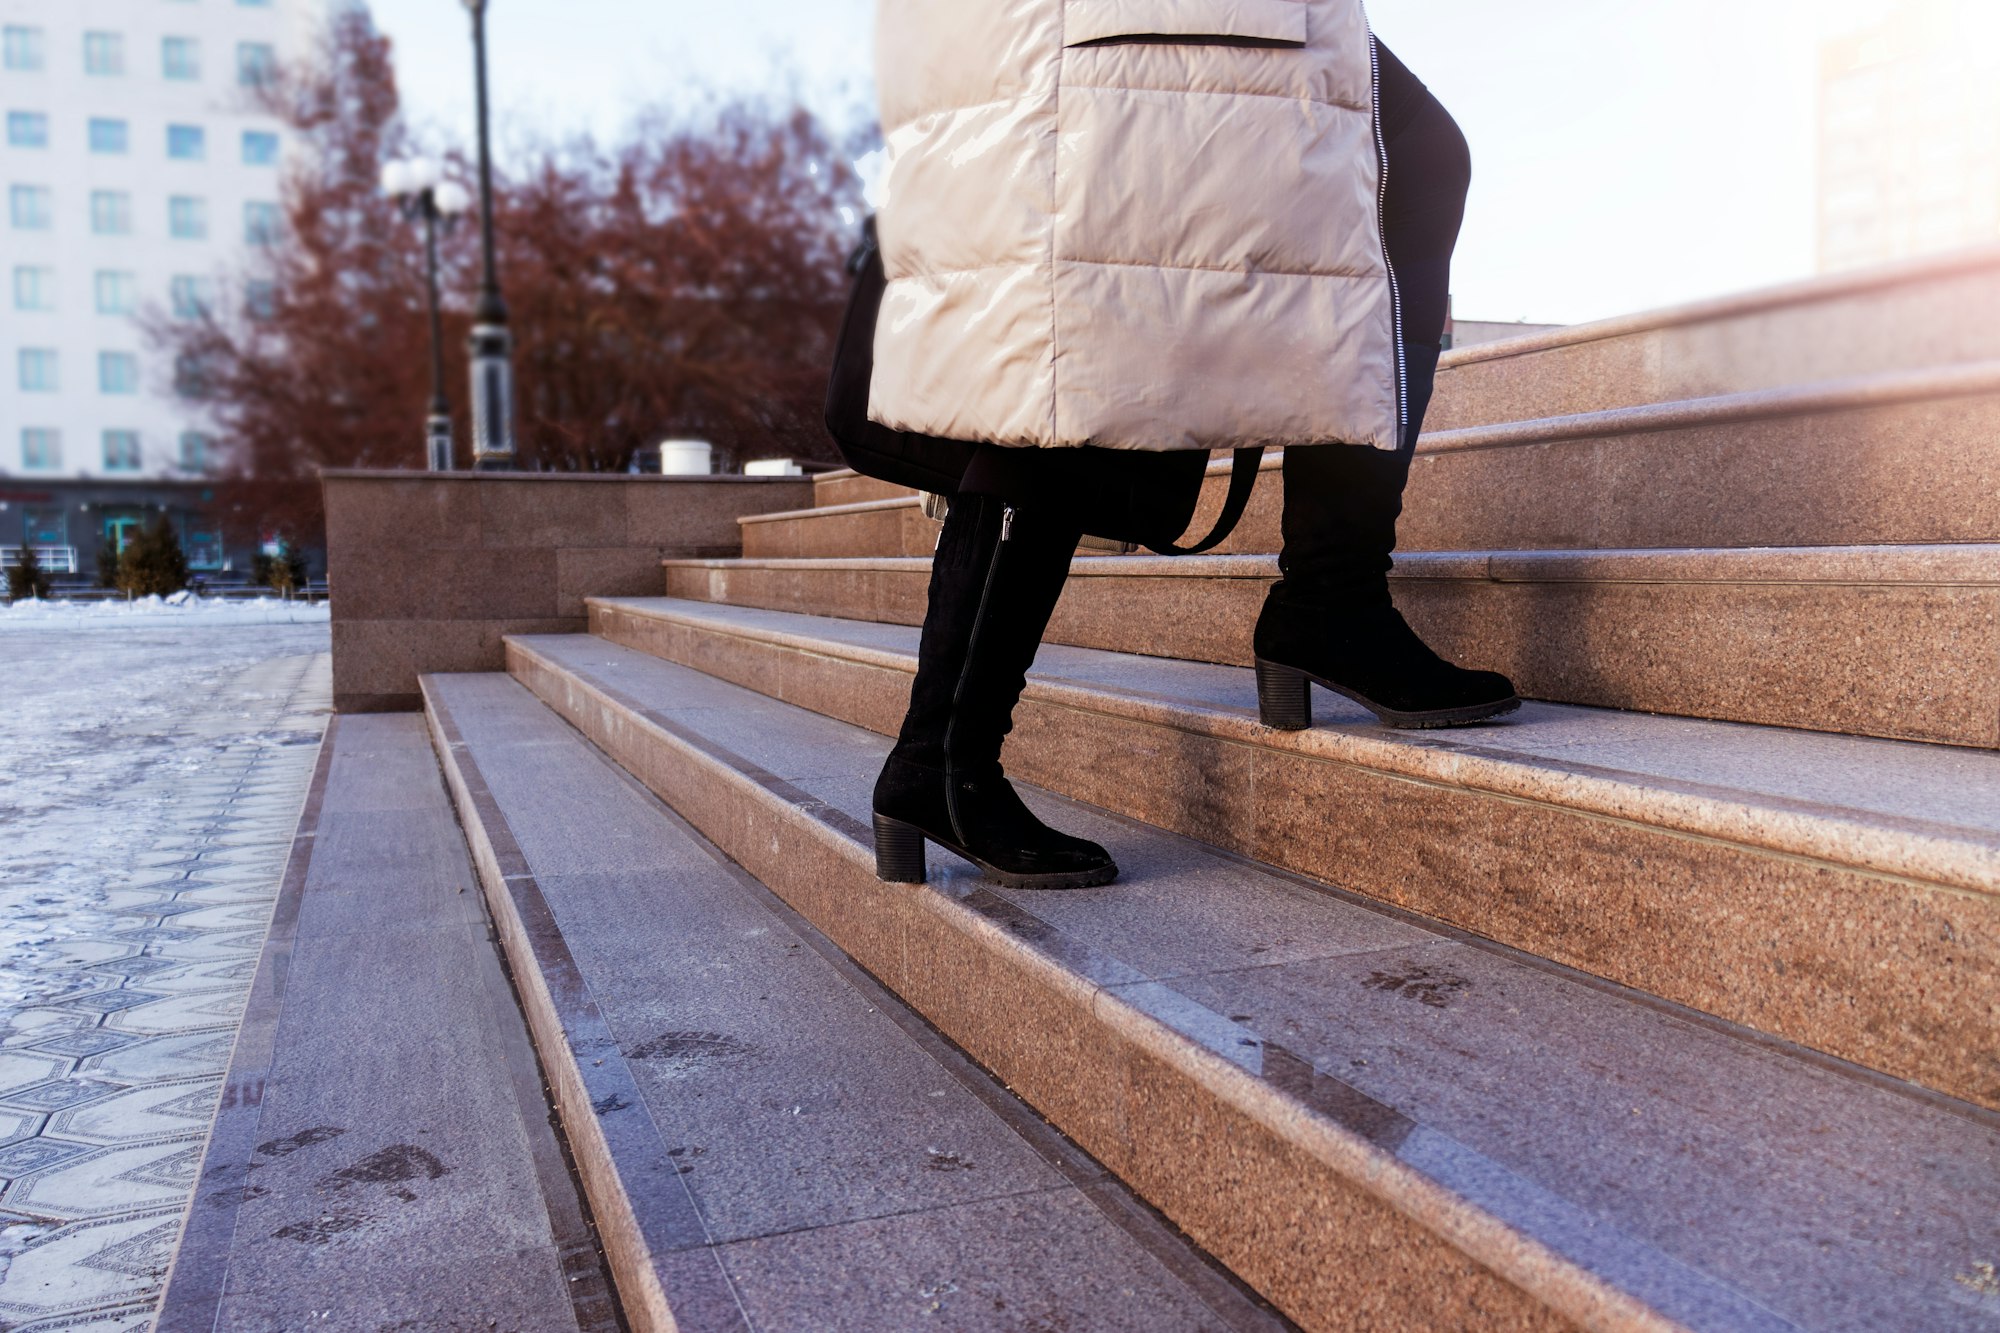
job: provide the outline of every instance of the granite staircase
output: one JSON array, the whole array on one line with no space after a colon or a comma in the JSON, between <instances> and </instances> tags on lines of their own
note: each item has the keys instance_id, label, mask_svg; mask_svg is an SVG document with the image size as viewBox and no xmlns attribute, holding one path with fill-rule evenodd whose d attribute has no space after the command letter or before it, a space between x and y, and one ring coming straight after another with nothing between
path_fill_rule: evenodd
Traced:
<instances>
[{"instance_id":1,"label":"granite staircase","mask_svg":"<svg viewBox=\"0 0 2000 1333\"><path fill-rule=\"evenodd\" d=\"M2000 250L1452 352L1412 487L1397 600L1452 655L1512 671L1534 701L1497 726L1402 734L1321 693L1309 732L1261 728L1243 653L1275 549L1277 476L1268 476L1231 551L1195 560L1082 554L1005 756L1038 812L1114 850L1119 882L1070 894L999 889L935 850L925 886L874 879L867 796L910 687L933 528L912 496L847 473L818 479L813 509L745 519L742 559L666 562L664 597L591 598L589 634L510 637L505 674L426 677L425 710L629 1319L642 1328L1090 1328L1984 1330L2000 1327L2000 328Z\"/></svg>"},{"instance_id":2,"label":"granite staircase","mask_svg":"<svg viewBox=\"0 0 2000 1333\"><path fill-rule=\"evenodd\" d=\"M2000 449L2000 329L1986 315L2000 298L2000 250L1982 252L1447 352L1410 486L1395 577L1399 606L1448 655L1509 672L1532 698L1993 749L2000 740ZM817 483L815 508L743 520L743 559L669 563L669 596L906 624L919 623L934 531L912 495L838 473ZM1241 666L1278 543L1278 458L1273 456L1239 532L1214 555L1192 560L1081 554L1050 641ZM1215 464L1197 531L1220 505L1227 461Z\"/></svg>"}]
</instances>

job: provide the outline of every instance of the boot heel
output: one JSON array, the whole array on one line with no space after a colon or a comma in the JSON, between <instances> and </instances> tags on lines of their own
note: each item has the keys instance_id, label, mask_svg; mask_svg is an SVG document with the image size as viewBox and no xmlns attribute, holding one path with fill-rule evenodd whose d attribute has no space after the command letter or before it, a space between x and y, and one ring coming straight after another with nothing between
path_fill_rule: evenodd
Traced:
<instances>
[{"instance_id":1,"label":"boot heel","mask_svg":"<svg viewBox=\"0 0 2000 1333\"><path fill-rule=\"evenodd\" d=\"M1255 663L1260 720L1264 725L1275 729L1293 731L1307 729L1311 723L1310 700L1310 682L1303 672L1259 659Z\"/></svg>"},{"instance_id":2,"label":"boot heel","mask_svg":"<svg viewBox=\"0 0 2000 1333\"><path fill-rule=\"evenodd\" d=\"M924 883L926 879L925 837L917 828L876 813L873 818L874 842L878 880L894 883Z\"/></svg>"}]
</instances>

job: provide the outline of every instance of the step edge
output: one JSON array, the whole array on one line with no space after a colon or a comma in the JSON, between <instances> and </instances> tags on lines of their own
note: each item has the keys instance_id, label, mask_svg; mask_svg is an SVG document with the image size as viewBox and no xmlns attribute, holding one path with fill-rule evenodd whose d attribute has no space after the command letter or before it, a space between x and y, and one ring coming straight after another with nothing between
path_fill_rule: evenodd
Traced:
<instances>
[{"instance_id":1,"label":"step edge","mask_svg":"<svg viewBox=\"0 0 2000 1333\"><path fill-rule=\"evenodd\" d=\"M1645 782L1588 766L1567 766L1468 749L1440 750L1425 744L1316 728L1294 733L1273 733L1251 714L1149 701L1098 686L1031 674L1024 697L1258 748L1274 749L1453 790L1464 790L1723 843L1938 890L1989 898L2000 895L2000 839L1912 828L1892 817L1836 816L1783 798L1731 799L1697 783ZM593 598L599 609L674 623L699 632L911 674L914 657L776 629L728 624L696 611L704 602L670 608ZM1886 841L1898 844L1867 854L1840 855L1839 846ZM1650 807L1646 817L1634 812L1634 804Z\"/></svg>"},{"instance_id":2,"label":"step edge","mask_svg":"<svg viewBox=\"0 0 2000 1333\"><path fill-rule=\"evenodd\" d=\"M1003 955L1055 988L1084 999L1107 1028L1171 1065L1185 1078L1336 1171L1357 1187L1526 1293L1587 1328L1650 1333L1685 1333L1683 1326L1389 1153L1094 981L1081 977L1057 959L965 904L925 885L889 886L912 891L915 902L975 948ZM510 641L510 649L623 715L629 725L784 817L787 812L858 874L874 876L873 851L804 803L792 801L702 745L685 738L642 705L574 672L527 643ZM823 930L807 909L795 902L789 905ZM1707 1282L1749 1300L1711 1277Z\"/></svg>"},{"instance_id":3,"label":"step edge","mask_svg":"<svg viewBox=\"0 0 2000 1333\"><path fill-rule=\"evenodd\" d=\"M741 526L780 522L788 522L922 507L921 496L907 496L868 501L861 501L821 507L814 507L740 515L734 520Z\"/></svg>"},{"instance_id":4,"label":"step edge","mask_svg":"<svg viewBox=\"0 0 2000 1333\"><path fill-rule=\"evenodd\" d=\"M1770 312L1894 287L2000 267L2000 246L1986 245L1833 275L1819 275L1777 285L1598 320L1447 351L1440 362L1441 370L1643 333Z\"/></svg>"},{"instance_id":5,"label":"step edge","mask_svg":"<svg viewBox=\"0 0 2000 1333\"><path fill-rule=\"evenodd\" d=\"M599 1083L605 1096L623 1096L628 1105L646 1106L632 1074L557 931L537 932L529 923L521 897L528 896L553 920L535 877L457 726L449 703L441 697L429 673L418 679L432 745L467 842L498 939L508 958L518 996L583 1183L624 1312L641 1333L671 1333L677 1326L656 1256L681 1252L654 1243L600 1117L594 1112L591 1082ZM578 1030L555 997L550 968L567 969L571 986L583 997L582 1014L600 1030L593 1039ZM605 1052L605 1059L586 1072L581 1055L585 1044ZM551 959L545 951L552 935L563 957ZM728 1285L718 1266L715 1278Z\"/></svg>"},{"instance_id":6,"label":"step edge","mask_svg":"<svg viewBox=\"0 0 2000 1333\"><path fill-rule=\"evenodd\" d=\"M1459 428L1422 435L1415 451L1419 458L1456 452L1661 432L1700 426L1723 426L1790 417L1814 416L2000 394L2000 359L1948 367L1886 372L1728 394Z\"/></svg>"},{"instance_id":7,"label":"step edge","mask_svg":"<svg viewBox=\"0 0 2000 1333\"><path fill-rule=\"evenodd\" d=\"M1611 548L1501 548L1397 552L1391 580L1536 583L1707 585L1981 587L2000 586L2000 542L1912 542L1815 546ZM1072 560L1071 577L1169 577L1219 579L1276 579L1278 571L1276 554L1238 553L1173 557L1137 552L1123 555L1079 555ZM899 573L929 570L928 556L846 556L842 557L681 557L662 559L662 569L803 571L815 569ZM1706 563L1737 567L1708 574L1686 572L1685 567Z\"/></svg>"}]
</instances>

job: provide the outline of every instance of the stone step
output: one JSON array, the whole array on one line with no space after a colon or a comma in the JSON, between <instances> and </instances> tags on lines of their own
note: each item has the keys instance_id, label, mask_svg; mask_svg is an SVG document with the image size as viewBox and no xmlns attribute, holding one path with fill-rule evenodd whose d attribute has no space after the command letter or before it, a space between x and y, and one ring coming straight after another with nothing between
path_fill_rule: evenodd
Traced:
<instances>
[{"instance_id":1,"label":"stone step","mask_svg":"<svg viewBox=\"0 0 2000 1333\"><path fill-rule=\"evenodd\" d=\"M744 556L758 558L811 558L884 555L899 556L928 556L935 547L940 524L925 517L919 496L914 494L760 515L739 520Z\"/></svg>"},{"instance_id":2,"label":"stone step","mask_svg":"<svg viewBox=\"0 0 2000 1333\"><path fill-rule=\"evenodd\" d=\"M2000 1237L2000 1123L1990 1114L1792 1048L1156 829L1031 789L1023 794L1045 818L1116 848L1124 874L1114 886L1066 894L1000 890L936 855L929 886L883 885L872 874L867 795L887 742L867 731L599 638L511 639L510 671L847 952L1302 1325L1317 1329L1985 1329L1982 1259ZM1218 751L1187 732L1142 756L1135 732L1108 742L1088 715L1067 707L1072 765L1118 787L1147 765L1182 776ZM841 664L825 663L812 687L880 695ZM1257 778L1269 818L1284 817L1287 775ZM1962 1029L1940 1043L1964 1054L1980 1037ZM1482 762L1447 745L1432 752L1447 765ZM1375 841L1394 855L1398 832L1378 822ZM1678 933L1676 900L1650 914ZM1591 926L1631 937L1630 917ZM1570 783L1604 781L1572 765Z\"/></svg>"},{"instance_id":3,"label":"stone step","mask_svg":"<svg viewBox=\"0 0 2000 1333\"><path fill-rule=\"evenodd\" d=\"M1454 662L1505 671L1527 697L1569 703L1988 748L2000 743L2000 546L1987 545L1832 548L1418 553L1399 555L1391 582L1398 605L1423 637ZM1252 629L1276 563L1265 556L1135 557L1079 557L1046 638L1051 643L1243 666L1249 665ZM908 625L921 624L927 593L929 559L677 560L664 564L665 592L677 598Z\"/></svg>"},{"instance_id":4,"label":"stone step","mask_svg":"<svg viewBox=\"0 0 2000 1333\"><path fill-rule=\"evenodd\" d=\"M1835 382L1433 433L1419 445L1398 540L1408 550L1787 546L1983 542L2000 538L2000 360L1963 366L1872 375ZM1276 530L1269 517L1249 535L1267 540Z\"/></svg>"},{"instance_id":5,"label":"stone step","mask_svg":"<svg viewBox=\"0 0 2000 1333\"><path fill-rule=\"evenodd\" d=\"M533 1048L491 935L472 865L420 717L406 714L337 716L328 727L205 1149L195 1190L156 1325L158 1333L299 1329L507 1329L610 1333L625 1325L551 1123ZM144 1246L107 1249L103 1262L153 1263ZM69 1328L138 1327L82 1315L58 1322ZM145 1170L171 1174L168 1161Z\"/></svg>"},{"instance_id":6,"label":"stone step","mask_svg":"<svg viewBox=\"0 0 2000 1333\"><path fill-rule=\"evenodd\" d=\"M1315 690L1318 727L1292 734L1259 726L1249 671L1045 645L1006 748L1009 771L1062 793L1724 1018L1991 1107L2000 1103L2000 769L1988 753L1533 703L1500 725L1439 732L1390 732L1348 701ZM590 623L598 636L883 734L895 731L907 698L918 636L905 628L649 598L595 601Z\"/></svg>"},{"instance_id":7,"label":"stone step","mask_svg":"<svg viewBox=\"0 0 2000 1333\"><path fill-rule=\"evenodd\" d=\"M813 502L815 506L833 506L914 495L912 490L862 475L849 468L816 474L813 479Z\"/></svg>"},{"instance_id":8,"label":"stone step","mask_svg":"<svg viewBox=\"0 0 2000 1333\"><path fill-rule=\"evenodd\" d=\"M520 685L502 674L444 674L422 679L430 724L633 1327L644 1331L962 1329L1236 1330L1275 1333L1286 1325L1096 1164L972 1063Z\"/></svg>"},{"instance_id":9,"label":"stone step","mask_svg":"<svg viewBox=\"0 0 2000 1333\"><path fill-rule=\"evenodd\" d=\"M1431 430L1417 450L1398 536L1403 551L1673 548L1957 543L2000 539L2000 360L1456 430ZM774 512L740 519L745 557L822 558L928 554L938 526L922 516L912 495L828 507ZM1249 508L1218 554L1273 553L1281 547L1282 450L1267 455ZM1190 531L1206 532L1223 501L1230 460L1214 460Z\"/></svg>"},{"instance_id":10,"label":"stone step","mask_svg":"<svg viewBox=\"0 0 2000 1333\"><path fill-rule=\"evenodd\" d=\"M1738 393L1868 374L2000 359L2000 329L1989 313L2000 306L2000 245L1804 282L1449 351L1444 355L1429 424L1436 431Z\"/></svg>"}]
</instances>

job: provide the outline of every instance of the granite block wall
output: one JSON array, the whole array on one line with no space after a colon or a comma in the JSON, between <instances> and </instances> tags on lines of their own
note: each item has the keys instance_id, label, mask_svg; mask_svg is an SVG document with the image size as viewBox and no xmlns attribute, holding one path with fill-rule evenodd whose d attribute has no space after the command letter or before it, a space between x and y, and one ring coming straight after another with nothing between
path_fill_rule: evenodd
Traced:
<instances>
[{"instance_id":1,"label":"granite block wall","mask_svg":"<svg viewBox=\"0 0 2000 1333\"><path fill-rule=\"evenodd\" d=\"M738 517L811 505L811 480L792 477L685 477L334 470L323 473L331 593L334 705L341 713L419 709L417 677L428 672L500 671L506 634L583 632L586 597L660 594L663 558L730 557L740 553Z\"/></svg>"}]
</instances>

